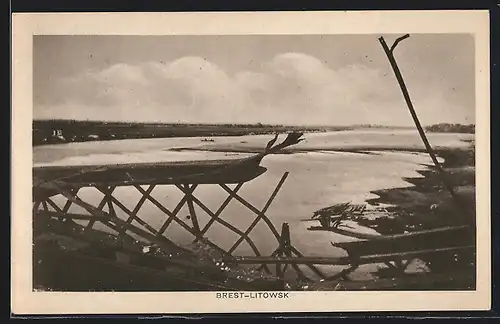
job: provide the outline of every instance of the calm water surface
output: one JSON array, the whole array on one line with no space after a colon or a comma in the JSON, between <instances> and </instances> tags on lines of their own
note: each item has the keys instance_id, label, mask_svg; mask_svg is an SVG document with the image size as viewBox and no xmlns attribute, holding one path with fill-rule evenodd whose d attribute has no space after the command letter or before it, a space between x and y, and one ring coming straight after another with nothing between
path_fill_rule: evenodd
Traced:
<instances>
[{"instance_id":1,"label":"calm water surface","mask_svg":"<svg viewBox=\"0 0 500 324\"><path fill-rule=\"evenodd\" d=\"M310 152L267 156L261 164L269 170L258 178L244 185L238 193L258 209L262 209L283 174L288 171L289 175L284 185L266 214L279 231L283 222L290 223L292 244L305 255L332 256L342 254L341 250L334 249L329 242L352 240L341 235L306 230L315 223L301 221L311 217L314 211L333 204L345 202L362 203L367 199L376 197L369 192L378 189L410 186L401 177L419 177L417 170L425 168L422 164L430 164L431 160L426 154L401 152L373 152L369 154L339 152L331 151L337 148L363 147L369 151L378 147L422 148L418 134L414 131L390 131L373 130L312 134L305 134L306 140L296 148L317 150ZM34 165L54 165L143 162L173 160L194 160L241 157L249 154L196 151L172 152L171 148L187 147L202 148L208 144L197 138L165 139L147 139L76 143L34 147ZM243 231L252 223L256 215L233 199L220 217ZM223 189L215 185L200 185L194 192L195 196L215 212L228 195ZM273 136L260 136L217 137L212 145L223 147L264 146ZM250 236L263 255L271 253L278 245L267 226L262 222L255 227ZM157 186L151 195L171 211L183 196L175 186ZM228 248L238 239L237 235L216 222L207 233L208 238L223 248ZM159 228L167 216L149 201L144 204L138 215L155 228ZM431 145L454 147L468 145L460 139L469 139L471 135L457 134L430 134ZM135 188L122 187L115 190L115 196L132 211L141 196ZM191 243L193 237L174 221L164 234L177 243L183 245ZM97 206L103 195L93 188L81 189L79 196L84 200ZM253 255L251 248L244 241L234 253L240 255ZM200 208L196 208L200 226L204 226L210 218ZM189 225L188 210L186 205L178 215ZM61 206L66 201L63 197L57 197L56 202ZM73 206L69 212L83 212L78 206ZM120 217L127 218L126 214L116 209ZM371 230L358 227L356 230L370 232Z\"/></svg>"}]
</instances>

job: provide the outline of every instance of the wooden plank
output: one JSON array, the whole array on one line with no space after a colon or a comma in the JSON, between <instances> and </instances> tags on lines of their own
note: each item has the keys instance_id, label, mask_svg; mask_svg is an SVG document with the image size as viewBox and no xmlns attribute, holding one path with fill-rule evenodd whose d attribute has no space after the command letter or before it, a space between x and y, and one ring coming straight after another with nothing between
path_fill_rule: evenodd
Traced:
<instances>
[{"instance_id":1,"label":"wooden plank","mask_svg":"<svg viewBox=\"0 0 500 324\"><path fill-rule=\"evenodd\" d=\"M148 163L140 163L105 165L71 166L37 166L33 168L34 187L43 190L55 189L49 182L59 181L61 185L78 186L116 185L147 184L211 184L247 182L264 173L267 169L260 166L261 160L267 155L275 153L289 146L294 145L302 141L302 133L294 132L288 134L284 141L274 146L277 139L277 135L273 140L269 141L263 152L247 158L197 161L179 161Z\"/></svg>"},{"instance_id":2,"label":"wooden plank","mask_svg":"<svg viewBox=\"0 0 500 324\"><path fill-rule=\"evenodd\" d=\"M350 242L332 243L333 246L347 250L349 253L359 255L366 255L379 253L400 252L449 247L475 244L474 232L467 226L461 226L459 227L454 227L437 229L425 231L420 231L408 234L383 236L379 239L375 239L360 241Z\"/></svg>"},{"instance_id":3,"label":"wooden plank","mask_svg":"<svg viewBox=\"0 0 500 324\"><path fill-rule=\"evenodd\" d=\"M359 258L355 258L358 263L362 264L383 262L387 260L391 260L409 258L414 258L422 255L429 254L436 254L446 252L453 252L467 250L474 250L476 246L470 245L471 246L466 246L452 247L432 249L425 250L404 252L390 253L379 254L360 256Z\"/></svg>"},{"instance_id":4,"label":"wooden plank","mask_svg":"<svg viewBox=\"0 0 500 324\"><path fill-rule=\"evenodd\" d=\"M309 268L316 274L321 278L325 278L325 275L318 269L312 264L306 264L308 268ZM293 246L290 246L291 251L296 255L299 257L303 257L303 256L299 250Z\"/></svg>"},{"instance_id":5,"label":"wooden plank","mask_svg":"<svg viewBox=\"0 0 500 324\"><path fill-rule=\"evenodd\" d=\"M435 249L430 250L414 251L403 253L396 253L378 254L366 256L362 256L357 258L345 257L257 257L251 256L227 257L223 258L224 262L228 263L245 264L287 264L317 264L340 265L348 265L354 263L359 264L382 263L385 261L397 258L413 258L421 255L437 253L450 252L468 249L474 249L476 246L462 246L464 247L459 247Z\"/></svg>"},{"instance_id":6,"label":"wooden plank","mask_svg":"<svg viewBox=\"0 0 500 324\"><path fill-rule=\"evenodd\" d=\"M240 256L238 257L227 257L223 258L223 262L230 264L317 264L340 265L348 265L352 262L348 257L337 257L339 258L331 257L270 257L260 256L262 257L254 256Z\"/></svg>"},{"instance_id":7,"label":"wooden plank","mask_svg":"<svg viewBox=\"0 0 500 324\"><path fill-rule=\"evenodd\" d=\"M444 289L467 290L474 289L475 283L474 274L464 273L436 274L427 273L423 274L406 274L398 277L392 278L376 279L368 281L341 281L337 286L335 290L343 291L360 290L366 290L364 291L374 290L378 291L385 290L440 290ZM327 286L325 289L319 289L322 290L329 290Z\"/></svg>"},{"instance_id":8,"label":"wooden plank","mask_svg":"<svg viewBox=\"0 0 500 324\"><path fill-rule=\"evenodd\" d=\"M140 170L128 171L104 171L88 173L73 177L67 180L69 184L75 187L106 186L105 185L119 186L142 185L152 185L183 184L187 183L192 184L212 184L225 183L232 184L251 181L267 171L264 167L258 166L254 168L240 168L240 170L223 171L217 170L208 170L198 174L182 174L186 171L178 171L165 172L161 169ZM43 184L34 188L38 200L43 195L53 195L58 193L54 190L50 190ZM58 175L40 174L36 177L46 178L48 182L52 178L58 178Z\"/></svg>"},{"instance_id":9,"label":"wooden plank","mask_svg":"<svg viewBox=\"0 0 500 324\"><path fill-rule=\"evenodd\" d=\"M138 163L77 166L73 165L65 166L37 166L33 168L34 187L43 187L44 182L57 181L63 181L68 184L91 184L107 183L107 185L123 183L130 184L159 183L205 183L206 180L221 179L228 180L218 182L231 183L231 178L239 179L246 178L250 179L263 173L266 169L259 166L261 157L254 156L249 158L235 159L226 159L199 161L177 161L150 163Z\"/></svg>"},{"instance_id":10,"label":"wooden plank","mask_svg":"<svg viewBox=\"0 0 500 324\"><path fill-rule=\"evenodd\" d=\"M105 217L100 216L88 215L73 213L63 213L55 211L46 211L42 210L37 213L41 216L52 217L53 217L76 220L92 220L97 221L106 222L112 219L112 217L110 216L105 218Z\"/></svg>"},{"instance_id":11,"label":"wooden plank","mask_svg":"<svg viewBox=\"0 0 500 324\"><path fill-rule=\"evenodd\" d=\"M453 231L459 231L471 228L467 224L462 226L446 227L419 231L401 234L386 235L374 234L370 234L351 231L346 230L339 228L335 228L319 226L312 226L307 229L314 231L329 231L337 233L343 235L360 239L373 241L378 240L393 240L399 238L409 238L434 233L439 233ZM338 244L344 244L343 242Z\"/></svg>"},{"instance_id":12,"label":"wooden plank","mask_svg":"<svg viewBox=\"0 0 500 324\"><path fill-rule=\"evenodd\" d=\"M308 228L308 230L313 231L328 231L336 233L342 235L359 239L368 240L377 239L380 235L370 234L351 231L340 229L342 228L335 227L312 226Z\"/></svg>"}]
</instances>

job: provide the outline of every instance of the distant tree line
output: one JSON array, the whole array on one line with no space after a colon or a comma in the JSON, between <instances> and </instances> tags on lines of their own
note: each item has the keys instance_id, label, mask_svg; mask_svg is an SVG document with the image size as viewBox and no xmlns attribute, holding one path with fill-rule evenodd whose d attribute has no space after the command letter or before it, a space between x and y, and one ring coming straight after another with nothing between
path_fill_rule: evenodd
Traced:
<instances>
[{"instance_id":1,"label":"distant tree line","mask_svg":"<svg viewBox=\"0 0 500 324\"><path fill-rule=\"evenodd\" d=\"M147 138L188 137L233 136L282 133L290 131L313 132L320 132L350 129L347 127L317 127L295 126L277 125L257 123L255 124L192 124L172 123L168 124L156 123L140 123L66 120L37 120L33 121L33 145L104 140Z\"/></svg>"},{"instance_id":2,"label":"distant tree line","mask_svg":"<svg viewBox=\"0 0 500 324\"><path fill-rule=\"evenodd\" d=\"M475 132L475 125L473 124L461 124L455 123L457 124L447 123L441 123L432 125L426 127L426 130L430 132L454 133L469 133L474 134Z\"/></svg>"}]
</instances>

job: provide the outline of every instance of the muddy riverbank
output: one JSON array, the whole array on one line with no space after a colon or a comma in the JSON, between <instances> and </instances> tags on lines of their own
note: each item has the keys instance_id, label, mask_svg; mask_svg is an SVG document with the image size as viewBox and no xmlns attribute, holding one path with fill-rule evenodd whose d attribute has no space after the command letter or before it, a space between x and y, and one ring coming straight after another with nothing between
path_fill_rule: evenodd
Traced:
<instances>
[{"instance_id":1,"label":"muddy riverbank","mask_svg":"<svg viewBox=\"0 0 500 324\"><path fill-rule=\"evenodd\" d=\"M359 224L373 229L382 234L397 234L413 232L421 230L469 225L474 234L467 238L463 238L464 242L475 237L475 156L474 147L472 143L467 149L439 149L436 153L445 160L442 165L459 201L455 201L445 186L435 166L429 165L427 169L419 172L422 177L404 178L413 186L402 188L395 188L372 191L378 198L367 200L370 205L385 205L387 210L391 212L391 216L372 219L367 218L359 220ZM421 258L430 272L446 276L451 279L457 276L475 277L475 252L465 252L460 254L454 253L437 257L430 255ZM459 280L458 285L462 288L474 289L471 287L461 287Z\"/></svg>"}]
</instances>

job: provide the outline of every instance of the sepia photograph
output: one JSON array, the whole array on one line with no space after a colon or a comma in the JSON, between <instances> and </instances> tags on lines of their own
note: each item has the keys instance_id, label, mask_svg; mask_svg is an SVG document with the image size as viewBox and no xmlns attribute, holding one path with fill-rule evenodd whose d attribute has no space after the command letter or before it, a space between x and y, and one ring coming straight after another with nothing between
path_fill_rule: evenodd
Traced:
<instances>
[{"instance_id":1,"label":"sepia photograph","mask_svg":"<svg viewBox=\"0 0 500 324\"><path fill-rule=\"evenodd\" d=\"M286 299L293 292L476 291L478 279L476 184L477 54L475 34L463 32L413 32L401 28L401 32L359 33L152 34L148 35L36 34L32 36L31 152L32 156L31 292L212 292L214 299ZM29 199L27 187L20 193Z\"/></svg>"}]
</instances>

